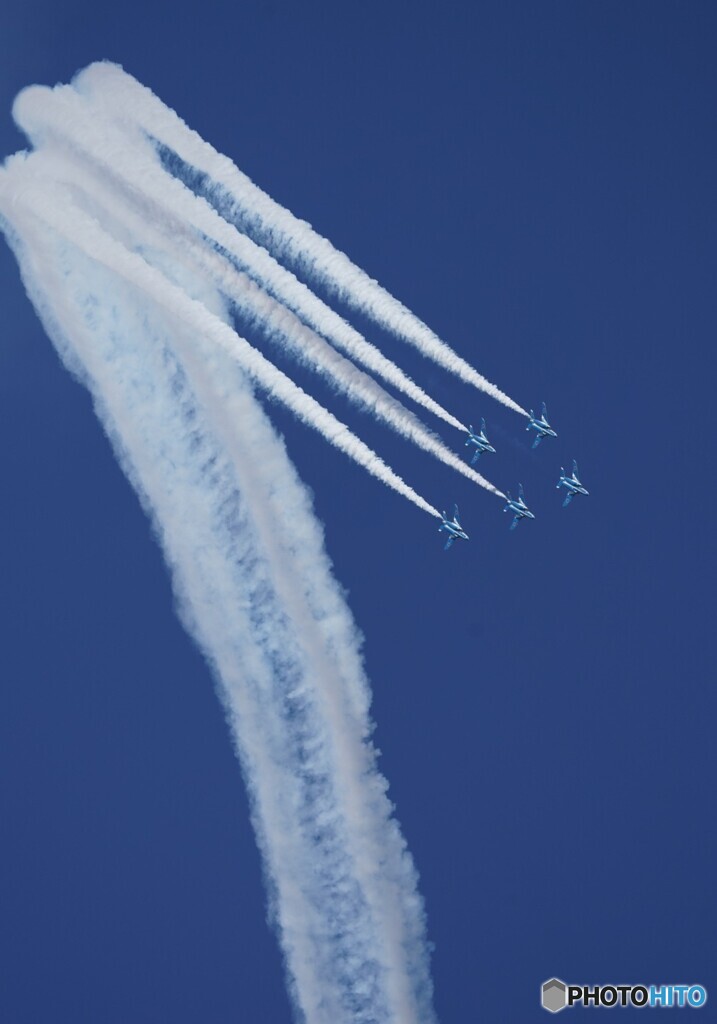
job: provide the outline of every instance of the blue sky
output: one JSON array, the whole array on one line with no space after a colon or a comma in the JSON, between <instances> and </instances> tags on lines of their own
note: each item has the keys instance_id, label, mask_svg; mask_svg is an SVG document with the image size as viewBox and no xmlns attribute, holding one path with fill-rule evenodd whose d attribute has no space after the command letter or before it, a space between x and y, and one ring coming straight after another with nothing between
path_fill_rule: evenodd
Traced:
<instances>
[{"instance_id":1,"label":"blue sky","mask_svg":"<svg viewBox=\"0 0 717 1024\"><path fill-rule=\"evenodd\" d=\"M9 2L0 43L0 151L6 155L23 145L9 114L16 91L34 80L50 85L101 56L119 61L280 201L305 218L406 303L478 369L527 407L545 399L560 436L531 452L521 419L450 378L397 341L375 332L370 336L463 420L485 418L499 455L480 464L503 490L522 480L538 518L510 535L498 502L335 401L333 407L434 503L459 502L472 543L445 555L434 525L278 409L271 409L325 524L327 546L363 634L384 773L419 871L429 917L438 1015L442 1021L546 1020L536 998L541 981L555 974L571 982L702 982L717 996L714 876L714 449L715 9L702 2L434 4L213 4L207 11L153 2L112 7ZM174 618L169 581L150 529L94 418L88 396L63 371L22 289L13 258L1 247L0 431L3 438L1 759L3 1020L135 1024L290 1020L278 949L265 922L264 893L241 779L207 669ZM563 510L554 487L560 466L576 456L591 496Z\"/></svg>"}]
</instances>

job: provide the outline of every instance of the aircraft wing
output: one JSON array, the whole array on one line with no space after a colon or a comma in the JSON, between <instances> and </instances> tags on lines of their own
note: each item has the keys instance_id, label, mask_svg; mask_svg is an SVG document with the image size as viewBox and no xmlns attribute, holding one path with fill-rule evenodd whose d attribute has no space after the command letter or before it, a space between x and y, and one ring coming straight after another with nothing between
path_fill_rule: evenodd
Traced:
<instances>
[{"instance_id":1,"label":"aircraft wing","mask_svg":"<svg viewBox=\"0 0 717 1024\"><path fill-rule=\"evenodd\" d=\"M573 473L576 479L578 478L578 468L577 461L573 459Z\"/></svg>"},{"instance_id":2,"label":"aircraft wing","mask_svg":"<svg viewBox=\"0 0 717 1024\"><path fill-rule=\"evenodd\" d=\"M563 502L563 507L567 507L570 503L575 494L571 489L566 496Z\"/></svg>"},{"instance_id":3,"label":"aircraft wing","mask_svg":"<svg viewBox=\"0 0 717 1024\"><path fill-rule=\"evenodd\" d=\"M456 537L452 534L450 534L444 546L444 550L446 551L450 549Z\"/></svg>"},{"instance_id":4,"label":"aircraft wing","mask_svg":"<svg viewBox=\"0 0 717 1024\"><path fill-rule=\"evenodd\" d=\"M532 448L535 449L539 445L541 440L544 435L542 433L538 433L532 445Z\"/></svg>"},{"instance_id":5,"label":"aircraft wing","mask_svg":"<svg viewBox=\"0 0 717 1024\"><path fill-rule=\"evenodd\" d=\"M515 515L511 523L509 528L511 531L515 529L519 522L521 517Z\"/></svg>"},{"instance_id":6,"label":"aircraft wing","mask_svg":"<svg viewBox=\"0 0 717 1024\"><path fill-rule=\"evenodd\" d=\"M475 465L478 461L480 457L481 454L481 450L477 448L471 460L471 465Z\"/></svg>"}]
</instances>

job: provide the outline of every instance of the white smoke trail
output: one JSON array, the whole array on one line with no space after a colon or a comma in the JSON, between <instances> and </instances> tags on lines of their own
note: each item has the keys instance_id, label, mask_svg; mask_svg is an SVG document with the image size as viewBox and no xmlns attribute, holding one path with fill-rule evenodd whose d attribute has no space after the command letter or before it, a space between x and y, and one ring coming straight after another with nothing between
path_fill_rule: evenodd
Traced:
<instances>
[{"instance_id":1,"label":"white smoke trail","mask_svg":"<svg viewBox=\"0 0 717 1024\"><path fill-rule=\"evenodd\" d=\"M321 337L305 326L289 311L242 274L232 269L219 266L210 271L211 276L250 318L261 324L266 333L278 338L283 346L288 345L299 360L330 379L340 390L372 412L381 420L397 432L480 486L501 498L506 496L480 474L462 460L399 403L393 399L371 378L334 350Z\"/></svg>"},{"instance_id":2,"label":"white smoke trail","mask_svg":"<svg viewBox=\"0 0 717 1024\"><path fill-rule=\"evenodd\" d=\"M378 384L328 347L320 334L454 426L465 429L275 260L167 173L128 109L110 111L106 90L88 98L66 88L26 91L16 104L16 117L41 150L30 157L16 157L0 175L0 222L12 240L30 294L67 365L85 381L123 466L151 515L172 571L182 617L200 644L217 677L252 800L253 815L297 1018L307 1024L429 1024L434 1021L423 914L413 866L394 818L370 743L369 699L353 624L333 580L308 498L255 399L247 376L378 478L431 515L439 514L348 430L228 326L218 286L251 318L398 430L494 493L501 494L449 451Z\"/></svg>"},{"instance_id":3,"label":"white smoke trail","mask_svg":"<svg viewBox=\"0 0 717 1024\"><path fill-rule=\"evenodd\" d=\"M254 820L265 863L274 912L299 1016L310 1024L429 1023L432 1019L421 906L413 868L394 820L368 743L367 695L350 618L334 584L309 505L283 450L245 384L218 350L198 335L191 320L180 326L139 290L79 254L26 212L39 196L17 196L2 188L0 210L10 225L28 289L63 357L91 388L99 413L122 462L153 519L171 567L184 621L202 646L218 678L252 798ZM207 308L218 308L218 298L195 280L185 285Z\"/></svg>"},{"instance_id":4,"label":"white smoke trail","mask_svg":"<svg viewBox=\"0 0 717 1024\"><path fill-rule=\"evenodd\" d=\"M503 499L505 495L447 447L399 402L389 396L377 382L335 351L329 344L245 275L228 264L217 254L190 235L182 246L185 257L190 257L197 272L212 279L243 311L247 320L261 325L263 332L289 349L300 362L326 377L349 398L371 412L397 432L480 486ZM135 207L131 201L125 201L103 176L96 173L69 150L55 147L54 139L44 144L41 153L28 156L28 164L35 164L40 157L39 170L51 159L53 179L77 192L94 217L103 223L112 222L114 234L126 236L126 227L131 226L136 234L148 239L154 250L177 237L178 221L156 223L158 228L166 227L165 235L145 216L147 209L141 201Z\"/></svg>"},{"instance_id":5,"label":"white smoke trail","mask_svg":"<svg viewBox=\"0 0 717 1024\"><path fill-rule=\"evenodd\" d=\"M173 151L186 163L209 176L214 184L213 198L228 216L234 216L271 251L325 287L348 304L373 318L384 327L415 346L427 357L508 407L525 416L525 410L458 355L408 309L307 223L297 218L260 189L226 157L217 152L150 91L116 65L98 62L84 70L75 80L75 86L118 118L140 124L152 136Z\"/></svg>"},{"instance_id":6,"label":"white smoke trail","mask_svg":"<svg viewBox=\"0 0 717 1024\"><path fill-rule=\"evenodd\" d=\"M91 160L107 175L117 180L140 202L149 202L154 217L170 218L175 225L179 216L180 230L186 233L188 224L206 238L211 238L264 287L314 329L350 356L432 413L459 430L466 432L465 425L436 402L373 345L263 249L219 216L209 204L163 170L152 147L136 127L123 122L121 132L109 121L104 107L91 104L69 86L59 86L52 90L34 85L24 90L16 99L13 112L16 122L37 146L51 141L60 146L64 144Z\"/></svg>"},{"instance_id":7,"label":"white smoke trail","mask_svg":"<svg viewBox=\"0 0 717 1024\"><path fill-rule=\"evenodd\" d=\"M434 517L441 518L440 513L404 481L342 423L299 387L245 340L196 300L186 295L140 256L128 250L103 230L100 224L74 203L70 193L57 183L42 180L27 173L31 161L25 160L19 181L13 182L7 170L0 176L0 199L30 207L33 213L88 255L144 291L169 312L232 354L246 372L273 397L283 403L300 419L321 433L324 438L385 484ZM10 169L16 171L20 164L17 160Z\"/></svg>"}]
</instances>

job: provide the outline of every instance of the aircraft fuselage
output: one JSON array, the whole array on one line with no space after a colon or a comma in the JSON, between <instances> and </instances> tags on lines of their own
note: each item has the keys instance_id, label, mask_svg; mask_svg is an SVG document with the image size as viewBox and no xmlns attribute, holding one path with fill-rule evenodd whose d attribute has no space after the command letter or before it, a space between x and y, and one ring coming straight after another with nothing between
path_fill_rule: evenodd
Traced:
<instances>
[{"instance_id":1,"label":"aircraft fuselage","mask_svg":"<svg viewBox=\"0 0 717 1024\"><path fill-rule=\"evenodd\" d=\"M450 522L444 522L439 529L444 530L456 539L468 540L469 538L467 534L460 526Z\"/></svg>"},{"instance_id":2,"label":"aircraft fuselage","mask_svg":"<svg viewBox=\"0 0 717 1024\"><path fill-rule=\"evenodd\" d=\"M490 452L495 453L495 450L488 440L484 438L472 436L466 443L468 445L475 445L481 452Z\"/></svg>"},{"instance_id":3,"label":"aircraft fuselage","mask_svg":"<svg viewBox=\"0 0 717 1024\"><path fill-rule=\"evenodd\" d=\"M535 429L540 435L542 437L550 436L551 437L557 437L557 434L555 430L547 424L540 420L531 420L527 428L525 429Z\"/></svg>"},{"instance_id":4,"label":"aircraft fuselage","mask_svg":"<svg viewBox=\"0 0 717 1024\"><path fill-rule=\"evenodd\" d=\"M486 452L495 454L496 450L490 443L483 428L478 434L471 427L468 433L468 437L465 443L466 447L474 446L476 450L474 454L473 461L475 462L479 455Z\"/></svg>"},{"instance_id":5,"label":"aircraft fuselage","mask_svg":"<svg viewBox=\"0 0 717 1024\"><path fill-rule=\"evenodd\" d=\"M589 491L578 481L573 478L567 477L563 477L558 486L563 486L573 494L589 495Z\"/></svg>"}]
</instances>

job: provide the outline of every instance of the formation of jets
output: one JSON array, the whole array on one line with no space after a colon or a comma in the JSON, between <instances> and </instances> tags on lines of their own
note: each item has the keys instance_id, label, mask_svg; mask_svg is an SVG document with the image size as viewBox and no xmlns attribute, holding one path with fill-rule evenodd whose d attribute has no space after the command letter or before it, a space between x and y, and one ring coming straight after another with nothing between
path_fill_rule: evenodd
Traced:
<instances>
[{"instance_id":1,"label":"formation of jets","mask_svg":"<svg viewBox=\"0 0 717 1024\"><path fill-rule=\"evenodd\" d=\"M495 454L496 450L491 444L486 434L486 420L482 419L479 433L470 425L465 446L473 449L470 458L471 465L475 465L484 452ZM574 459L572 474L568 475L562 466L557 488L564 488L566 492L562 507L567 507L576 495L589 495L588 491L579 479L577 463ZM507 503L502 511L513 513L509 529L513 531L522 519L535 519L534 514L526 504L523 486L518 484L518 497L514 499L507 491ZM540 416L536 417L531 409L526 430L534 430L536 434L532 446L533 450L539 445L542 439L548 437L557 438L557 432L548 421L546 404L542 403ZM469 540L468 535L460 523L458 507L454 505L452 519L443 511L439 532L448 533L444 549L448 550L456 540Z\"/></svg>"}]
</instances>

